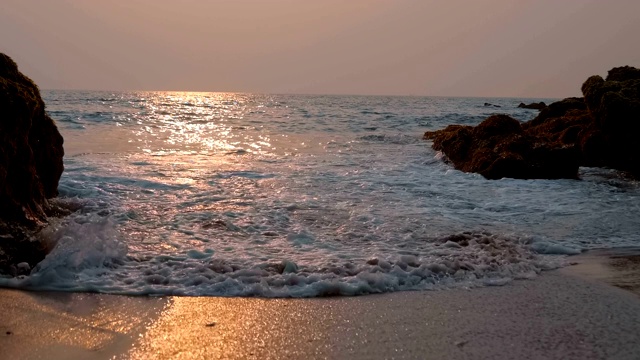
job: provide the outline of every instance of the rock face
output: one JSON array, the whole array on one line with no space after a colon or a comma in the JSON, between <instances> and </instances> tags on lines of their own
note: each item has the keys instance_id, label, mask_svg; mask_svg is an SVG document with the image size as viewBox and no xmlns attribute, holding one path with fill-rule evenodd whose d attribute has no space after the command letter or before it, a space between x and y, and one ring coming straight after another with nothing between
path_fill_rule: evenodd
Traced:
<instances>
[{"instance_id":1,"label":"rock face","mask_svg":"<svg viewBox=\"0 0 640 360\"><path fill-rule=\"evenodd\" d=\"M478 172L490 180L505 177L530 179L535 178L577 178L578 166L591 166L608 167L629 172L635 176L640 176L640 142L633 140L640 129L640 70L629 66L611 69L606 79L596 76L589 77L582 87L584 98L568 98L543 107L537 117L523 124L505 115L493 115L475 127L453 125L441 130L425 133L425 139L433 139L433 149L442 151L457 169L468 172Z\"/></svg>"},{"instance_id":2,"label":"rock face","mask_svg":"<svg viewBox=\"0 0 640 360\"><path fill-rule=\"evenodd\" d=\"M0 53L0 268L3 255L13 259L16 251L24 251L28 245L17 243L25 232L47 223L46 213L51 210L47 199L57 195L58 182L63 170L63 140L54 122L45 112L45 105L41 97L37 86L27 77L18 71L16 63L7 55Z\"/></svg>"}]
</instances>

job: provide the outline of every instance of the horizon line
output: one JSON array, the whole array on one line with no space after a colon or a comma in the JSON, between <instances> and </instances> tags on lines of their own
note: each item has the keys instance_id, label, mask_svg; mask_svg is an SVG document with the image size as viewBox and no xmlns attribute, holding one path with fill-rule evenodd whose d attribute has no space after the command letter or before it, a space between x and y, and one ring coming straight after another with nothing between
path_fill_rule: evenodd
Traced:
<instances>
[{"instance_id":1,"label":"horizon line","mask_svg":"<svg viewBox=\"0 0 640 360\"><path fill-rule=\"evenodd\" d=\"M280 93L276 92L272 93L262 92L234 91L213 91L191 90L115 90L90 89L83 89L77 88L73 89L53 88L41 88L40 91L75 91L79 92L83 91L88 92L135 93L135 92L166 93L197 93L220 94L238 94L253 95L276 96L343 96L366 97L412 97L435 98L468 98L491 99L562 99L576 96L555 97L551 96L490 96L468 95L435 95L413 94L367 94L345 93Z\"/></svg>"}]
</instances>

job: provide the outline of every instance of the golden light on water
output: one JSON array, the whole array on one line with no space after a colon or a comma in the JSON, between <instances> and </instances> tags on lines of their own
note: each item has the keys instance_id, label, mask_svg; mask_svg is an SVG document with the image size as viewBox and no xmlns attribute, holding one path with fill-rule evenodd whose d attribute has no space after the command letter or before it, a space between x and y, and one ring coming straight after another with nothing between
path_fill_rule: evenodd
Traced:
<instances>
[{"instance_id":1,"label":"golden light on water","mask_svg":"<svg viewBox=\"0 0 640 360\"><path fill-rule=\"evenodd\" d=\"M99 132L72 132L64 135L70 140L65 143L65 149L68 156L73 156L91 153L132 154L144 154L148 156L189 155L197 154L218 157L217 161L229 161L222 158L229 155L246 155L266 157L295 155L301 148L321 147L331 139L310 144L309 139L293 132L285 131L278 133L269 132L264 126L264 121L274 121L286 124L290 122L291 109L268 96L236 93L150 92L138 92L115 96L117 102L98 104L95 109L87 109L87 116L102 116L106 104L112 117L108 119L99 119L97 123L90 119L78 119L81 123L86 122L102 127Z\"/></svg>"},{"instance_id":2,"label":"golden light on water","mask_svg":"<svg viewBox=\"0 0 640 360\"><path fill-rule=\"evenodd\" d=\"M278 149L273 144L273 134L263 133L261 126L237 125L238 121L244 119L247 113L266 113L265 106L248 95L231 93L149 93L146 97L146 102L139 114L153 121L138 122L139 126L132 132L129 142L135 144L136 150L152 155L161 155L181 153L209 155L210 156L235 154L242 155L251 153L263 156L268 156ZM287 139L287 135L281 135L280 138Z\"/></svg>"}]
</instances>

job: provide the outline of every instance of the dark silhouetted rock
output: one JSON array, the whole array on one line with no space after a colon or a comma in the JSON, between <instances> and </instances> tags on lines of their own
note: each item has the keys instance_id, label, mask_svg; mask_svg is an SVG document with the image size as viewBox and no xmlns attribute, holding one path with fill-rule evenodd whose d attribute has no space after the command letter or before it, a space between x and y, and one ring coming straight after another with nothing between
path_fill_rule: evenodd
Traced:
<instances>
[{"instance_id":1,"label":"dark silhouetted rock","mask_svg":"<svg viewBox=\"0 0 640 360\"><path fill-rule=\"evenodd\" d=\"M497 105L485 102L484 105L486 107L502 107L499 105Z\"/></svg>"},{"instance_id":2,"label":"dark silhouetted rock","mask_svg":"<svg viewBox=\"0 0 640 360\"><path fill-rule=\"evenodd\" d=\"M606 80L597 75L588 78L582 86L583 98L567 98L542 108L537 117L523 124L504 115L492 116L474 128L469 126L449 126L442 130L426 133L425 138L433 140L433 148L443 152L456 168L465 171L479 173L492 180L501 177L524 178L576 178L578 166L592 166L607 167L625 171L640 178L640 143L635 139L640 131L640 70L629 66L610 69Z\"/></svg>"},{"instance_id":3,"label":"dark silhouetted rock","mask_svg":"<svg viewBox=\"0 0 640 360\"><path fill-rule=\"evenodd\" d=\"M521 102L518 106L518 108L530 109L539 110L545 109L547 105L543 102L526 104Z\"/></svg>"},{"instance_id":4,"label":"dark silhouetted rock","mask_svg":"<svg viewBox=\"0 0 640 360\"><path fill-rule=\"evenodd\" d=\"M619 81L636 80L640 79L640 69L635 68L630 66L624 66L622 67L617 67L612 69L608 71L608 74L605 81Z\"/></svg>"},{"instance_id":5,"label":"dark silhouetted rock","mask_svg":"<svg viewBox=\"0 0 640 360\"><path fill-rule=\"evenodd\" d=\"M640 130L640 70L628 66L611 69L606 81L597 75L591 77L583 84L582 89L587 107L594 121L589 128L585 130L580 140L586 163L613 168L630 172L635 176L640 176L640 144L637 140L637 135Z\"/></svg>"},{"instance_id":6,"label":"dark silhouetted rock","mask_svg":"<svg viewBox=\"0 0 640 360\"><path fill-rule=\"evenodd\" d=\"M63 139L53 121L45 112L45 106L37 86L27 77L18 71L16 63L9 57L0 53L0 252L5 259L16 259L32 263L34 258L43 257L38 244L31 245L23 240L29 238L27 232L36 229L47 222L46 213L52 210L47 199L57 195L58 182L63 170ZM33 254L27 254L28 247L33 250Z\"/></svg>"},{"instance_id":7,"label":"dark silhouetted rock","mask_svg":"<svg viewBox=\"0 0 640 360\"><path fill-rule=\"evenodd\" d=\"M22 275L18 265L22 263L28 263L31 269L43 259L50 250L45 243L36 240L36 235L37 229L13 223L8 223L0 220L0 274L5 274L13 276Z\"/></svg>"}]
</instances>

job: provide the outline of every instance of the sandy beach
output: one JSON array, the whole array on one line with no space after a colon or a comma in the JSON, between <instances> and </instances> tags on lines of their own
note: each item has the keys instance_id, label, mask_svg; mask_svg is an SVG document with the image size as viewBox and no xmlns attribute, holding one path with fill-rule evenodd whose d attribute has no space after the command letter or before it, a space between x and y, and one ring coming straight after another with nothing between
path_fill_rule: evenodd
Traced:
<instances>
[{"instance_id":1,"label":"sandy beach","mask_svg":"<svg viewBox=\"0 0 640 360\"><path fill-rule=\"evenodd\" d=\"M95 294L37 293L8 290L0 290L0 346L2 358L27 359L105 359L280 358L509 359L636 359L640 353L640 302L639 294L609 285L624 278L627 285L635 281L629 276L633 266L611 266L625 261L633 265L636 258L604 254L574 256L576 265L556 271L546 272L533 281L514 281L506 286L463 290L404 292L370 296L303 299L272 299L193 297L131 297Z\"/></svg>"},{"instance_id":2,"label":"sandy beach","mask_svg":"<svg viewBox=\"0 0 640 360\"><path fill-rule=\"evenodd\" d=\"M470 359L640 359L640 140L640 46L634 46L640 33L640 1L370 1L170 1L2 0L0 7L0 335L0 360L63 359Z\"/></svg>"}]
</instances>

